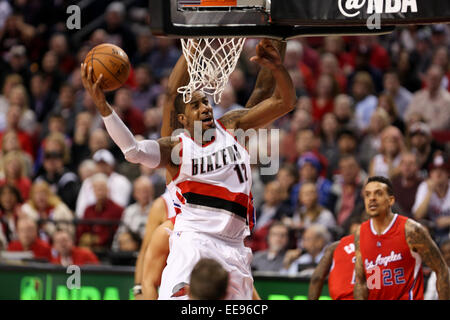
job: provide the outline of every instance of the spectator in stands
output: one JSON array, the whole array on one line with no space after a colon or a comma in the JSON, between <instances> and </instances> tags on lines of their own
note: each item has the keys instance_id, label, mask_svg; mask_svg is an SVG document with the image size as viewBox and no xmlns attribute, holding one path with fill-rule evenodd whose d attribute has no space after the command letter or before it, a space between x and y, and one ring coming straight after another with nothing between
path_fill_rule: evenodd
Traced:
<instances>
[{"instance_id":1,"label":"spectator in stands","mask_svg":"<svg viewBox=\"0 0 450 320\"><path fill-rule=\"evenodd\" d=\"M61 265L65 267L72 265L76 265L80 266L88 264L99 264L99 261L97 257L92 251L87 248L76 247L74 244L73 235L66 230L57 230L53 235L53 242L51 263Z\"/></svg>"},{"instance_id":2,"label":"spectator in stands","mask_svg":"<svg viewBox=\"0 0 450 320\"><path fill-rule=\"evenodd\" d=\"M405 151L404 139L402 134L398 128L391 126L389 126L382 131L381 136L381 143L380 147L379 152L372 160L369 166L369 176L383 176L389 178L391 178L397 174L402 152Z\"/></svg>"},{"instance_id":3,"label":"spectator in stands","mask_svg":"<svg viewBox=\"0 0 450 320\"><path fill-rule=\"evenodd\" d=\"M400 119L404 119L405 112L411 101L413 96L411 92L407 89L402 86L401 85L398 73L393 69L384 74L384 93L391 97L394 101L396 107L396 111L400 118Z\"/></svg>"},{"instance_id":4,"label":"spectator in stands","mask_svg":"<svg viewBox=\"0 0 450 320\"><path fill-rule=\"evenodd\" d=\"M9 98L9 102L10 106L17 105L21 107L19 126L20 130L27 132L30 135L34 135L36 128L36 118L34 113L29 107L29 98L26 87L20 84L13 87L10 92Z\"/></svg>"},{"instance_id":5,"label":"spectator in stands","mask_svg":"<svg viewBox=\"0 0 450 320\"><path fill-rule=\"evenodd\" d=\"M57 98L56 94L50 90L50 86L49 81L45 78L43 73L39 72L32 75L30 86L31 92L31 98L30 107L34 112L36 116L36 120L41 123L46 119L48 115L52 110L56 102Z\"/></svg>"},{"instance_id":6,"label":"spectator in stands","mask_svg":"<svg viewBox=\"0 0 450 320\"><path fill-rule=\"evenodd\" d=\"M430 168L429 178L421 183L418 188L412 210L414 218L418 220L426 219L434 224L434 238L439 239L448 235L450 228L450 193L449 166L447 161L446 163L442 155L438 155L434 160Z\"/></svg>"},{"instance_id":7,"label":"spectator in stands","mask_svg":"<svg viewBox=\"0 0 450 320\"><path fill-rule=\"evenodd\" d=\"M433 271L430 276L427 283L426 290L424 294L424 299L427 300L438 300L438 293L436 287L436 273ZM450 238L446 237L448 238L445 239L441 242L439 247L442 254L447 264L450 273Z\"/></svg>"},{"instance_id":8,"label":"spectator in stands","mask_svg":"<svg viewBox=\"0 0 450 320\"><path fill-rule=\"evenodd\" d=\"M96 173L97 173L97 167L96 162L91 159L85 159L80 165L78 169L78 175L80 179L81 183L85 181L88 178Z\"/></svg>"},{"instance_id":9,"label":"spectator in stands","mask_svg":"<svg viewBox=\"0 0 450 320\"><path fill-rule=\"evenodd\" d=\"M142 238L141 235L130 230L125 229L124 231L119 234L117 241L117 251L122 252L138 252L140 248L142 242Z\"/></svg>"},{"instance_id":10,"label":"spectator in stands","mask_svg":"<svg viewBox=\"0 0 450 320\"><path fill-rule=\"evenodd\" d=\"M352 98L348 95L344 94L340 94L335 98L334 105L334 109L333 111L336 116L340 129L349 129L356 130L357 128L356 122L353 109L353 103Z\"/></svg>"},{"instance_id":11,"label":"spectator in stands","mask_svg":"<svg viewBox=\"0 0 450 320\"><path fill-rule=\"evenodd\" d=\"M311 129L313 125L311 114L307 111L303 109L297 109L294 113L292 119L289 121L287 131L283 134L281 138L280 155L283 159L293 163L300 153L312 146L309 143L313 141L314 135ZM293 144L297 146L297 152L293 152L292 148ZM299 144L299 138L303 138L302 140L303 144Z\"/></svg>"},{"instance_id":12,"label":"spectator in stands","mask_svg":"<svg viewBox=\"0 0 450 320\"><path fill-rule=\"evenodd\" d=\"M107 175L108 181L109 198L123 208L128 206L132 190L132 185L126 177L114 171L115 160L111 152L105 149L100 149L94 154L93 159L97 164L97 171ZM87 206L94 204L97 200L93 189L92 178L87 178L82 184L77 200L76 209L76 215L78 218L82 218Z\"/></svg>"},{"instance_id":13,"label":"spectator in stands","mask_svg":"<svg viewBox=\"0 0 450 320\"><path fill-rule=\"evenodd\" d=\"M347 92L347 78L340 68L338 59L334 54L330 53L323 53L320 59L320 70L322 74L326 74L332 76L336 82L338 86L339 92Z\"/></svg>"},{"instance_id":14,"label":"spectator in stands","mask_svg":"<svg viewBox=\"0 0 450 320\"><path fill-rule=\"evenodd\" d=\"M164 37L157 37L156 40L156 45L150 58L150 65L153 71L156 78L161 79L166 71L172 69L175 65L181 53L175 45L175 40Z\"/></svg>"},{"instance_id":15,"label":"spectator in stands","mask_svg":"<svg viewBox=\"0 0 450 320\"><path fill-rule=\"evenodd\" d=\"M112 248L117 250L119 239L122 233L127 232L127 230L137 234L143 240L147 218L150 208L154 198L154 190L150 179L146 176L141 176L135 180L133 186L133 197L136 202L125 209L121 220L121 224L115 235Z\"/></svg>"},{"instance_id":16,"label":"spectator in stands","mask_svg":"<svg viewBox=\"0 0 450 320\"><path fill-rule=\"evenodd\" d=\"M283 264L282 274L305 276L310 276L319 262L323 255L326 247L331 242L331 236L326 227L319 224L315 224L307 228L303 234L301 241L301 245L296 249L289 250L286 254Z\"/></svg>"},{"instance_id":17,"label":"spectator in stands","mask_svg":"<svg viewBox=\"0 0 450 320\"><path fill-rule=\"evenodd\" d=\"M58 61L58 69L61 70L64 75L69 75L73 69L77 66L74 58L72 54L70 54L67 39L64 33L54 33L49 40L49 49L56 54Z\"/></svg>"},{"instance_id":18,"label":"spectator in stands","mask_svg":"<svg viewBox=\"0 0 450 320\"><path fill-rule=\"evenodd\" d=\"M327 74L322 74L318 79L316 87L316 92L315 96L312 100L312 115L314 122L319 123L322 119L325 114L333 111L334 107L334 100L339 91L338 85L336 81L332 76Z\"/></svg>"},{"instance_id":19,"label":"spectator in stands","mask_svg":"<svg viewBox=\"0 0 450 320\"><path fill-rule=\"evenodd\" d=\"M9 243L8 247L8 251L32 251L34 258L39 259L51 260L51 248L49 244L45 241L39 239L38 234L38 229L37 225L35 221L29 218L20 218L17 223L17 230L18 240L15 240Z\"/></svg>"},{"instance_id":20,"label":"spectator in stands","mask_svg":"<svg viewBox=\"0 0 450 320\"><path fill-rule=\"evenodd\" d=\"M318 195L318 203L327 209L329 205L329 195L332 182L320 175L322 169L322 165L318 157L314 153L310 152L305 152L299 159L297 164L299 171L299 182L293 186L291 193L291 205L296 209L298 206L298 201L299 191L303 183L310 182L315 184L317 189Z\"/></svg>"},{"instance_id":21,"label":"spectator in stands","mask_svg":"<svg viewBox=\"0 0 450 320\"><path fill-rule=\"evenodd\" d=\"M280 221L284 216L293 216L290 207L285 204L282 197L283 193L282 187L278 181L275 180L268 183L267 184L264 189L264 197L262 205L256 209L256 222L251 237L246 240L246 245L254 251L257 251L266 249L268 244L266 240L269 229L271 224L276 221Z\"/></svg>"},{"instance_id":22,"label":"spectator in stands","mask_svg":"<svg viewBox=\"0 0 450 320\"><path fill-rule=\"evenodd\" d=\"M52 112L54 114L60 114L65 119L66 125L66 134L72 136L75 128L75 121L77 116L82 110L80 104L76 104L75 95L75 91L73 87L67 83L60 86L58 99ZM44 134L48 133L44 128Z\"/></svg>"},{"instance_id":23,"label":"spectator in stands","mask_svg":"<svg viewBox=\"0 0 450 320\"><path fill-rule=\"evenodd\" d=\"M46 137L44 144L44 158L43 165L36 178L35 181L41 180L46 181L61 199L71 210L75 210L77 195L80 188L80 181L76 174L68 169L65 165L68 161L69 154L65 142L64 137L60 134L54 133Z\"/></svg>"},{"instance_id":24,"label":"spectator in stands","mask_svg":"<svg viewBox=\"0 0 450 320\"><path fill-rule=\"evenodd\" d=\"M352 88L352 94L355 101L355 114L356 122L358 129L362 132L366 132L369 126L370 119L377 106L377 97L374 95L375 91L373 81L370 75L366 72L359 72L355 75L354 82Z\"/></svg>"},{"instance_id":25,"label":"spectator in stands","mask_svg":"<svg viewBox=\"0 0 450 320\"><path fill-rule=\"evenodd\" d=\"M20 212L20 207L22 203L22 199L19 191L14 187L10 185L4 185L0 187L0 229L5 238L6 242L11 242L17 238L16 225Z\"/></svg>"},{"instance_id":26,"label":"spectator in stands","mask_svg":"<svg viewBox=\"0 0 450 320\"><path fill-rule=\"evenodd\" d=\"M39 235L43 240L48 241L57 228L66 229L72 231L74 230L73 223L73 214L67 206L51 189L50 185L44 181L38 181L33 183L30 193L30 199L22 205L21 210L22 214L34 220L40 226Z\"/></svg>"},{"instance_id":27,"label":"spectator in stands","mask_svg":"<svg viewBox=\"0 0 450 320\"><path fill-rule=\"evenodd\" d=\"M330 203L337 220L337 225L341 227L344 233L348 232L351 222L355 217L360 215L360 210L363 206L363 200L361 192L363 184L366 178L366 174L361 169L355 157L351 155L348 155L341 158L339 162L339 174L335 176L335 180L331 188Z\"/></svg>"},{"instance_id":28,"label":"spectator in stands","mask_svg":"<svg viewBox=\"0 0 450 320\"><path fill-rule=\"evenodd\" d=\"M291 210L293 210L290 199L290 195L292 191L292 188L298 180L298 171L295 166L291 164L285 163L280 168L277 174L276 179L280 186L281 192L281 197L283 202L288 205Z\"/></svg>"},{"instance_id":29,"label":"spectator in stands","mask_svg":"<svg viewBox=\"0 0 450 320\"><path fill-rule=\"evenodd\" d=\"M407 110L405 116L407 121L412 113L417 112L421 113L425 119L426 123L429 125L431 130L448 130L450 127L450 93L445 89L441 85L444 74L442 68L436 65L431 65L427 71L426 80L427 87L415 93Z\"/></svg>"},{"instance_id":30,"label":"spectator in stands","mask_svg":"<svg viewBox=\"0 0 450 320\"><path fill-rule=\"evenodd\" d=\"M3 136L1 140L0 156L0 160L3 161L2 159L10 152L15 152L18 158L25 164L26 170L26 176L32 176L33 167L32 169L33 162L31 156L25 152L21 149L19 140L16 131L7 131Z\"/></svg>"},{"instance_id":31,"label":"spectator in stands","mask_svg":"<svg viewBox=\"0 0 450 320\"><path fill-rule=\"evenodd\" d=\"M54 92L60 92L60 88L64 81L64 76L60 70L58 66L59 62L56 53L50 50L43 55L41 63L42 69L43 74L44 73L45 77L49 82L50 90Z\"/></svg>"},{"instance_id":32,"label":"spectator in stands","mask_svg":"<svg viewBox=\"0 0 450 320\"><path fill-rule=\"evenodd\" d=\"M26 172L26 166L21 156L20 152L16 151L11 151L6 154L1 160L0 181L0 186L2 185L9 184L14 186L20 191L22 199L26 200L28 199L31 186L31 180L27 177Z\"/></svg>"},{"instance_id":33,"label":"spectator in stands","mask_svg":"<svg viewBox=\"0 0 450 320\"><path fill-rule=\"evenodd\" d=\"M299 200L299 206L292 217L287 217L283 219L284 223L293 229L301 232L314 224L319 224L324 226L329 229L333 229L336 225L335 219L332 213L318 203L318 192L315 183L310 182L306 182L301 185L298 196Z\"/></svg>"},{"instance_id":34,"label":"spectator in stands","mask_svg":"<svg viewBox=\"0 0 450 320\"><path fill-rule=\"evenodd\" d=\"M422 172L422 176L426 176L429 168L432 163L434 158L438 154L442 152L435 142L432 136L430 128L427 124L420 122L416 122L410 126L409 131L410 145L411 151L415 153L417 157L419 167Z\"/></svg>"},{"instance_id":35,"label":"spectator in stands","mask_svg":"<svg viewBox=\"0 0 450 320\"><path fill-rule=\"evenodd\" d=\"M392 179L393 190L396 201L396 205L398 206L398 213L406 216L412 218L412 209L414 202L414 197L411 195L415 195L422 180L419 175L419 170L417 158L415 154L411 152L404 152L401 156L399 167L399 174Z\"/></svg>"},{"instance_id":36,"label":"spectator in stands","mask_svg":"<svg viewBox=\"0 0 450 320\"><path fill-rule=\"evenodd\" d=\"M123 213L123 208L112 200L108 195L109 191L108 188L109 178L103 173L97 173L90 178L94 194L96 199L94 204L87 206L81 218L85 220L103 220L106 224L89 223L84 222L79 224L77 230L77 237L80 246L88 247L94 250L97 249L106 249L110 247L115 233Z\"/></svg>"},{"instance_id":37,"label":"spectator in stands","mask_svg":"<svg viewBox=\"0 0 450 320\"><path fill-rule=\"evenodd\" d=\"M386 94L381 94L378 98L378 104L377 108L381 108L385 110L389 116L390 124L391 125L396 127L404 134L406 130L405 124L401 118L399 116L397 112L397 108L394 101L392 97Z\"/></svg>"},{"instance_id":38,"label":"spectator in stands","mask_svg":"<svg viewBox=\"0 0 450 320\"><path fill-rule=\"evenodd\" d=\"M320 129L320 140L321 144L320 145L319 152L325 156L329 160L338 156L339 151L337 145L338 123L335 114L330 112L325 114L322 119Z\"/></svg>"},{"instance_id":39,"label":"spectator in stands","mask_svg":"<svg viewBox=\"0 0 450 320\"><path fill-rule=\"evenodd\" d=\"M283 266L284 257L289 244L289 228L284 224L280 222L273 222L270 226L267 237L267 249L262 251L257 252L254 254L251 266L253 271L266 271L279 272L282 270Z\"/></svg>"},{"instance_id":40,"label":"spectator in stands","mask_svg":"<svg viewBox=\"0 0 450 320\"><path fill-rule=\"evenodd\" d=\"M389 126L390 121L388 113L382 108L377 108L372 115L370 122L369 127L361 143L360 144L358 158L361 166L364 170L368 171L370 163L374 156L379 152L381 144L381 134L385 128Z\"/></svg>"},{"instance_id":41,"label":"spectator in stands","mask_svg":"<svg viewBox=\"0 0 450 320\"><path fill-rule=\"evenodd\" d=\"M22 108L17 104L11 104L7 112L7 119L5 131L0 132L0 141L5 133L9 131L15 131L18 137L21 149L26 152L31 156L34 157L34 151L32 138L28 132L20 128L20 121L22 117ZM1 143L0 146L1 149Z\"/></svg>"},{"instance_id":42,"label":"spectator in stands","mask_svg":"<svg viewBox=\"0 0 450 320\"><path fill-rule=\"evenodd\" d=\"M132 104L138 109L142 112L144 112L155 105L158 95L161 94L162 90L161 86L154 83L151 67L147 64L141 64L136 67L135 71L135 75L137 87L132 93Z\"/></svg>"},{"instance_id":43,"label":"spectator in stands","mask_svg":"<svg viewBox=\"0 0 450 320\"><path fill-rule=\"evenodd\" d=\"M133 105L132 92L128 89L123 87L116 91L114 98L114 103L113 107L116 112L124 122L130 129L131 132L135 135L145 135L145 125L143 119L143 113Z\"/></svg>"},{"instance_id":44,"label":"spectator in stands","mask_svg":"<svg viewBox=\"0 0 450 320\"><path fill-rule=\"evenodd\" d=\"M13 73L6 76L3 80L3 84L0 96L0 131L4 131L6 124L6 119L5 117L7 113L9 106L9 99L11 91L16 85L23 85L23 80L21 76Z\"/></svg>"},{"instance_id":45,"label":"spectator in stands","mask_svg":"<svg viewBox=\"0 0 450 320\"><path fill-rule=\"evenodd\" d=\"M352 129L345 129L338 130L336 140L337 148L336 152L327 157L328 163L327 178L332 180L335 175L339 169L339 162L342 157L349 156L357 156L358 139L357 135Z\"/></svg>"},{"instance_id":46,"label":"spectator in stands","mask_svg":"<svg viewBox=\"0 0 450 320\"><path fill-rule=\"evenodd\" d=\"M151 33L149 29L146 28L139 31L137 35L137 49L133 56L131 56L131 62L133 65L137 65L150 62L151 56L155 47L154 40Z\"/></svg>"}]
</instances>

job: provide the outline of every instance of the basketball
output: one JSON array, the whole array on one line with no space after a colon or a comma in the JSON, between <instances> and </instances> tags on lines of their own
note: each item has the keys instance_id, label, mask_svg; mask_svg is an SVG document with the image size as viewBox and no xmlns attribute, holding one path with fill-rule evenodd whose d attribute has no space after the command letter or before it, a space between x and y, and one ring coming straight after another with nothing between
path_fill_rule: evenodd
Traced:
<instances>
[{"instance_id":1,"label":"basketball","mask_svg":"<svg viewBox=\"0 0 450 320\"><path fill-rule=\"evenodd\" d=\"M87 55L84 62L89 66L92 66L93 70L93 81L95 82L102 73L103 77L101 84L101 89L104 91L112 91L117 89L123 85L128 78L130 70L130 63L127 54L119 47L112 44L106 43L94 47Z\"/></svg>"}]
</instances>

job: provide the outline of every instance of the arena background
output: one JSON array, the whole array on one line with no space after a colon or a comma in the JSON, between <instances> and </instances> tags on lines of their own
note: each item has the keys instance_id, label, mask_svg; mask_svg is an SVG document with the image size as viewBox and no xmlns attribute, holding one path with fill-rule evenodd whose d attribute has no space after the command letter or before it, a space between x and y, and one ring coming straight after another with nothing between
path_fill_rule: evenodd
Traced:
<instances>
[{"instance_id":1,"label":"arena background","mask_svg":"<svg viewBox=\"0 0 450 320\"><path fill-rule=\"evenodd\" d=\"M116 44L127 52L133 67L124 90L108 93L107 97L134 134L153 139L158 138L162 117L163 93L171 70L181 53L179 40L153 37L149 32L148 1L54 1L0 0L0 185L0 223L0 299L132 299L133 268L142 236L142 223L129 230L122 228L123 242L114 231L125 222L117 218L106 221L85 221L77 209L82 182L98 170L92 156L100 149L108 149L114 157L113 170L127 179L123 187L130 190L121 210L136 202L130 187L141 175L151 180L153 189L148 205L164 191L164 170L151 170L127 163L120 151L108 137L92 103L82 88L79 67L88 51L96 45L107 42ZM311 224L321 224L327 228L326 244L350 232L351 226L365 218L358 191L365 178L372 173L385 174L400 183L409 172L399 164L402 152L411 151L416 157L418 165L414 172L414 187L394 190L401 201L396 204L394 211L416 219L427 226L438 245L448 239L450 222L448 172L442 198L419 216L413 210L421 183L430 182L430 171L440 167L448 171L450 131L450 73L449 65L450 27L444 23L430 26L405 26L383 36L301 38L289 41L285 61L295 85L298 98L295 110L269 127L280 131L279 141L271 141L269 145L280 147L279 174L268 176L260 175L257 165L252 173L254 202L258 213L270 211L265 202L273 202L277 213L257 229L247 243L256 253L267 249L268 225L276 219L290 227L288 249L302 248L304 254L313 249L305 248L301 237ZM69 292L66 282L69 276L64 267L14 255L8 248L18 237L15 222L23 212L35 218L40 227L39 238L52 244L50 225L56 212L61 212L72 231L83 225L107 227L108 240L102 247L91 247L101 265L82 267L82 289ZM249 61L258 40L249 38L220 106L214 106L215 117L244 105L253 89L259 69ZM313 263L292 272L282 271L269 275L255 273L255 285L264 299L304 299ZM59 154L69 181L51 180L46 173L46 140L63 141ZM313 180L317 188L318 205L310 212L298 202L298 193L307 173L305 167L318 171ZM81 9L81 29L68 29L68 7L75 4ZM4 185L13 185L20 195L11 212L3 197ZM348 156L356 158L357 170L346 169L347 176L342 176L340 159ZM342 209L343 189L349 187L352 202L345 202L352 210ZM427 90L438 87L438 102L427 101ZM392 79L397 79L402 90L392 93ZM82 235L77 232L74 243L83 246ZM42 187L41 180L47 180L49 188ZM325 299L329 295L325 286L322 294ZM425 265L425 277L429 277L430 271ZM277 197L269 198L275 187ZM311 219L311 212L321 213ZM391 158L391 165L382 162Z\"/></svg>"}]
</instances>

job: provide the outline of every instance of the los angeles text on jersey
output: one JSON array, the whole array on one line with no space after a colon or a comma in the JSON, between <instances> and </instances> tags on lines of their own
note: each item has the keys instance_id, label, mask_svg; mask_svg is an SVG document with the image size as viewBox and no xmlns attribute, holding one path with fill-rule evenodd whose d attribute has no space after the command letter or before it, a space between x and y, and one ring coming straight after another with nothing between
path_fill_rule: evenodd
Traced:
<instances>
[{"instance_id":1,"label":"los angeles text on jersey","mask_svg":"<svg viewBox=\"0 0 450 320\"><path fill-rule=\"evenodd\" d=\"M210 154L199 158L195 158L191 159L192 165L192 176L200 174L209 173L230 164L234 164L242 158L240 153L236 145L232 145Z\"/></svg>"},{"instance_id":2,"label":"los angeles text on jersey","mask_svg":"<svg viewBox=\"0 0 450 320\"><path fill-rule=\"evenodd\" d=\"M366 270L373 268L376 266L384 266L386 267L389 263L402 260L402 256L400 252L398 254L393 251L391 251L390 255L386 256L382 256L381 254L378 255L375 261L370 261L366 258L365 263Z\"/></svg>"}]
</instances>

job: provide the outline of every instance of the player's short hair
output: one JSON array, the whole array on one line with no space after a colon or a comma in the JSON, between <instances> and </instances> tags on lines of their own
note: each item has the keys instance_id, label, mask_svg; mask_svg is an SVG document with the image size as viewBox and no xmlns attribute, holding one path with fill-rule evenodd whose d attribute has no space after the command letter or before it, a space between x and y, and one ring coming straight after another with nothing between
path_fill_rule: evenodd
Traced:
<instances>
[{"instance_id":1,"label":"player's short hair","mask_svg":"<svg viewBox=\"0 0 450 320\"><path fill-rule=\"evenodd\" d=\"M227 293L227 289L229 280L229 274L218 262L213 259L205 258L201 258L197 263L192 270L190 282L190 295L192 299L205 300L219 300L224 299Z\"/></svg>"},{"instance_id":2,"label":"player's short hair","mask_svg":"<svg viewBox=\"0 0 450 320\"><path fill-rule=\"evenodd\" d=\"M365 184L365 186L370 183L373 182L377 182L385 184L387 188L387 192L389 196L393 196L394 195L392 183L388 178L381 176L373 176L368 178Z\"/></svg>"},{"instance_id":3,"label":"player's short hair","mask_svg":"<svg viewBox=\"0 0 450 320\"><path fill-rule=\"evenodd\" d=\"M174 103L175 110L177 114L184 114L186 105L184 102L183 98L183 94L179 93L176 97Z\"/></svg>"}]
</instances>

